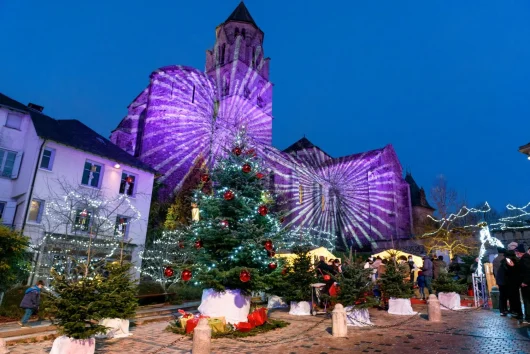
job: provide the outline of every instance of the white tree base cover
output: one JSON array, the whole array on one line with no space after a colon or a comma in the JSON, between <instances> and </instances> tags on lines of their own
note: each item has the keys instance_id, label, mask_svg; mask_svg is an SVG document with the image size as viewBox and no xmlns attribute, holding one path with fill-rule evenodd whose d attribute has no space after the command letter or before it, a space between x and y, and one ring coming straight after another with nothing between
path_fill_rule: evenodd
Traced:
<instances>
[{"instance_id":1,"label":"white tree base cover","mask_svg":"<svg viewBox=\"0 0 530 354\"><path fill-rule=\"evenodd\" d=\"M311 314L311 303L306 301L297 302L291 301L289 314L291 315L304 316L310 316Z\"/></svg>"},{"instance_id":2,"label":"white tree base cover","mask_svg":"<svg viewBox=\"0 0 530 354\"><path fill-rule=\"evenodd\" d=\"M285 308L289 307L289 305L285 303L285 302L281 297L273 295L269 297L268 302L267 308L270 309L281 308Z\"/></svg>"},{"instance_id":3,"label":"white tree base cover","mask_svg":"<svg viewBox=\"0 0 530 354\"><path fill-rule=\"evenodd\" d=\"M438 299L440 303L441 306L440 306L442 310L457 310L464 309L466 308L461 306L461 300L460 295L454 292L446 293L440 292L438 295Z\"/></svg>"},{"instance_id":4,"label":"white tree base cover","mask_svg":"<svg viewBox=\"0 0 530 354\"><path fill-rule=\"evenodd\" d=\"M129 332L129 320L116 318L114 319L107 318L100 321L100 324L108 328L106 334L97 335L96 338L121 338L129 336L133 334Z\"/></svg>"},{"instance_id":5,"label":"white tree base cover","mask_svg":"<svg viewBox=\"0 0 530 354\"><path fill-rule=\"evenodd\" d=\"M388 312L389 314L398 315L414 315L418 313L414 311L413 312L410 299L392 298L390 298L389 303L389 307Z\"/></svg>"},{"instance_id":6,"label":"white tree base cover","mask_svg":"<svg viewBox=\"0 0 530 354\"><path fill-rule=\"evenodd\" d=\"M95 338L83 339L75 339L65 336L60 336L54 340L52 348L50 354L95 354L95 345L96 341Z\"/></svg>"},{"instance_id":7,"label":"white tree base cover","mask_svg":"<svg viewBox=\"0 0 530 354\"><path fill-rule=\"evenodd\" d=\"M347 321L347 326L362 326L360 327L366 326L373 325L370 320L370 317L368 309L354 309L352 305L345 308Z\"/></svg>"},{"instance_id":8,"label":"white tree base cover","mask_svg":"<svg viewBox=\"0 0 530 354\"><path fill-rule=\"evenodd\" d=\"M227 323L234 324L248 321L247 317L250 311L251 298L241 294L240 290L227 290L221 293L211 289L204 289L202 296L201 303L198 310L202 315L212 317L225 317Z\"/></svg>"}]
</instances>

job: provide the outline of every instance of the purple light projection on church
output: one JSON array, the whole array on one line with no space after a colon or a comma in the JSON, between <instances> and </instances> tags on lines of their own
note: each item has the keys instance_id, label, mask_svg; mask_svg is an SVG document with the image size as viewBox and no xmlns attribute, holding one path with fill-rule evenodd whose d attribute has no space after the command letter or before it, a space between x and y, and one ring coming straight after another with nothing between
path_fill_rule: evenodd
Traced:
<instances>
[{"instance_id":1,"label":"purple light projection on church","mask_svg":"<svg viewBox=\"0 0 530 354\"><path fill-rule=\"evenodd\" d=\"M249 142L270 166L275 192L287 200L285 225L304 228L314 233L336 237L337 245L361 248L374 245L377 241L410 235L411 219L408 186L402 178L401 166L391 146L361 154L334 159L304 138L283 152L272 147L272 84L269 80L269 59L263 56L263 34L242 2L225 22L216 28L216 41L213 51L207 51L206 72L183 66L167 66L152 72L149 86L128 106L128 114L112 134L111 140L125 150L151 166L163 175L159 180L167 187L160 192L166 197L178 191L186 177L197 163L211 166L243 129Z\"/></svg>"}]
</instances>

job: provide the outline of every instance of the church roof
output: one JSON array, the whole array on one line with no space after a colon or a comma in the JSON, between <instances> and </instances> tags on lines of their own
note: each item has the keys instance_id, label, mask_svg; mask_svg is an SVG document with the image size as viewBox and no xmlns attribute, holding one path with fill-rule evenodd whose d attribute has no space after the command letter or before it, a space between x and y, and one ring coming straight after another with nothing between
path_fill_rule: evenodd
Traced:
<instances>
[{"instance_id":1,"label":"church roof","mask_svg":"<svg viewBox=\"0 0 530 354\"><path fill-rule=\"evenodd\" d=\"M418 206L434 210L436 209L430 206L425 196L425 191L417 185L411 174L408 171L404 180L409 184L410 188L410 192L411 204L413 207Z\"/></svg>"},{"instance_id":2,"label":"church roof","mask_svg":"<svg viewBox=\"0 0 530 354\"><path fill-rule=\"evenodd\" d=\"M257 24L256 24L247 8L244 4L242 0L239 5L237 7L227 19L224 23L232 21L249 23L258 28Z\"/></svg>"},{"instance_id":3,"label":"church roof","mask_svg":"<svg viewBox=\"0 0 530 354\"><path fill-rule=\"evenodd\" d=\"M329 156L329 155L317 146L312 143L304 136L304 137L299 140L287 148L282 151L286 153L296 152L302 150L313 148L315 148L321 151L325 154Z\"/></svg>"}]
</instances>

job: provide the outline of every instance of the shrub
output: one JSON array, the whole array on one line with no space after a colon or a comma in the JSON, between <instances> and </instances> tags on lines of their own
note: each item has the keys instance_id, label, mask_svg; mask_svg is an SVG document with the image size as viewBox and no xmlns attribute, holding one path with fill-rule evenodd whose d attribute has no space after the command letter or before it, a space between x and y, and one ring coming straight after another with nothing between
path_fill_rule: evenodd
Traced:
<instances>
[{"instance_id":1,"label":"shrub","mask_svg":"<svg viewBox=\"0 0 530 354\"><path fill-rule=\"evenodd\" d=\"M169 299L172 304L180 304L184 302L189 301L200 300L202 296L203 288L199 286L195 286L190 284L174 283L168 289L167 293L175 293L174 295L170 295Z\"/></svg>"},{"instance_id":2,"label":"shrub","mask_svg":"<svg viewBox=\"0 0 530 354\"><path fill-rule=\"evenodd\" d=\"M454 280L454 274L443 272L433 281L433 285L434 289L438 292L451 293L449 292L462 293L467 289L466 284L461 284L458 280Z\"/></svg>"},{"instance_id":3,"label":"shrub","mask_svg":"<svg viewBox=\"0 0 530 354\"><path fill-rule=\"evenodd\" d=\"M165 293L163 286L159 283L154 281L148 280L142 280L138 286L138 295L141 296L148 295L161 294ZM145 305L163 303L167 300L164 294L159 296L154 296L140 297L137 302L141 305Z\"/></svg>"}]
</instances>

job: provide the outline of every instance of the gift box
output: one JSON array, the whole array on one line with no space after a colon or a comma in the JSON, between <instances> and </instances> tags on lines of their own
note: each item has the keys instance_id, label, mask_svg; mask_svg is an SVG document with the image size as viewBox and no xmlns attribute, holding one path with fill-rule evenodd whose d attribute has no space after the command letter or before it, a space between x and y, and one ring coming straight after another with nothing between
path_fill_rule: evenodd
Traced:
<instances>
[{"instance_id":1,"label":"gift box","mask_svg":"<svg viewBox=\"0 0 530 354\"><path fill-rule=\"evenodd\" d=\"M247 316L248 320L249 323L253 326L260 326L264 324L267 320L267 311L265 308L261 308L256 310Z\"/></svg>"},{"instance_id":2,"label":"gift box","mask_svg":"<svg viewBox=\"0 0 530 354\"><path fill-rule=\"evenodd\" d=\"M223 316L219 318L209 318L208 320L208 324L211 328L213 333L221 333L225 332L226 327L226 323Z\"/></svg>"},{"instance_id":3,"label":"gift box","mask_svg":"<svg viewBox=\"0 0 530 354\"><path fill-rule=\"evenodd\" d=\"M186 321L186 325L185 330L186 328L186 333L191 333L197 325L199 321L201 318L205 318L209 319L209 317L207 316L201 316L199 317L194 317Z\"/></svg>"},{"instance_id":4,"label":"gift box","mask_svg":"<svg viewBox=\"0 0 530 354\"><path fill-rule=\"evenodd\" d=\"M254 327L251 323L247 322L239 322L239 323L235 325L236 329L241 332L248 332L254 328Z\"/></svg>"},{"instance_id":5,"label":"gift box","mask_svg":"<svg viewBox=\"0 0 530 354\"><path fill-rule=\"evenodd\" d=\"M181 317L178 319L180 327L185 329L188 320L193 318L194 317L193 314L187 313L184 311L179 309L178 312L180 313Z\"/></svg>"}]
</instances>

